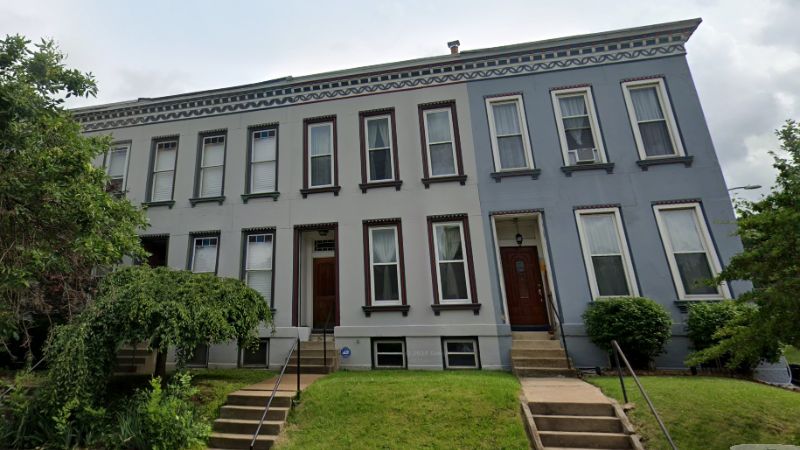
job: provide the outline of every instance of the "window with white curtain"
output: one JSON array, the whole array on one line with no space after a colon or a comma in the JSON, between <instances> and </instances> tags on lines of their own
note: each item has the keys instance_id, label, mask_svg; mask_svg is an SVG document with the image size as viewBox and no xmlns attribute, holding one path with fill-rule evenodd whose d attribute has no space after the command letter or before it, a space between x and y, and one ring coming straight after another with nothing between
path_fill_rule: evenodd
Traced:
<instances>
[{"instance_id":1,"label":"window with white curtain","mask_svg":"<svg viewBox=\"0 0 800 450\"><path fill-rule=\"evenodd\" d=\"M172 200L173 196L174 177L175 171L176 157L178 146L178 140L156 141L152 179L150 201L155 202Z\"/></svg>"},{"instance_id":2,"label":"window with white curtain","mask_svg":"<svg viewBox=\"0 0 800 450\"><path fill-rule=\"evenodd\" d=\"M454 143L454 133L451 109L449 108L431 109L424 110L424 126L425 138L427 149L428 166L430 169L430 177L447 176L458 175L458 170L456 160L456 149Z\"/></svg>"},{"instance_id":3,"label":"window with white curtain","mask_svg":"<svg viewBox=\"0 0 800 450\"><path fill-rule=\"evenodd\" d=\"M219 238L214 236L193 237L193 249L191 271L195 273L216 273L218 244Z\"/></svg>"},{"instance_id":4,"label":"window with white curtain","mask_svg":"<svg viewBox=\"0 0 800 450\"><path fill-rule=\"evenodd\" d=\"M308 156L309 160L308 169L309 188L333 186L334 182L333 176L334 172L333 141L333 122L309 124L308 128Z\"/></svg>"},{"instance_id":5,"label":"window with white curtain","mask_svg":"<svg viewBox=\"0 0 800 450\"><path fill-rule=\"evenodd\" d=\"M533 168L533 165L524 110L522 106L522 98L519 94L513 96L489 98L486 101L495 167L497 171L526 169Z\"/></svg>"},{"instance_id":6,"label":"window with white curtain","mask_svg":"<svg viewBox=\"0 0 800 450\"><path fill-rule=\"evenodd\" d=\"M569 166L583 164L589 164L605 162L605 158L599 127L594 109L591 91L590 87L581 87L569 89L555 90L551 93L556 117L556 121L565 164Z\"/></svg>"},{"instance_id":7,"label":"window with white curtain","mask_svg":"<svg viewBox=\"0 0 800 450\"><path fill-rule=\"evenodd\" d=\"M658 205L654 207L659 228L676 288L681 299L703 299L726 298L730 296L726 285L716 286L707 282L719 274L721 267L698 203L671 205Z\"/></svg>"},{"instance_id":8,"label":"window with white curtain","mask_svg":"<svg viewBox=\"0 0 800 450\"><path fill-rule=\"evenodd\" d=\"M585 263L593 298L601 297L638 295L633 268L618 208L601 208L603 209L577 210L576 215L579 234L584 255Z\"/></svg>"},{"instance_id":9,"label":"window with white curtain","mask_svg":"<svg viewBox=\"0 0 800 450\"><path fill-rule=\"evenodd\" d=\"M389 226L375 226L369 228L369 235L371 296L374 304L401 304L401 287L400 279L399 244L397 225Z\"/></svg>"},{"instance_id":10,"label":"window with white curtain","mask_svg":"<svg viewBox=\"0 0 800 450\"><path fill-rule=\"evenodd\" d=\"M271 304L272 296L273 272L273 233L248 234L247 237L245 252L244 275L246 284L261 294L267 302Z\"/></svg>"},{"instance_id":11,"label":"window with white curtain","mask_svg":"<svg viewBox=\"0 0 800 450\"><path fill-rule=\"evenodd\" d=\"M467 258L463 222L458 222L438 222L433 224L434 251L437 276L440 303L468 303L472 300L468 278Z\"/></svg>"},{"instance_id":12,"label":"window with white curtain","mask_svg":"<svg viewBox=\"0 0 800 450\"><path fill-rule=\"evenodd\" d=\"M105 161L107 175L109 175L108 190L118 195L125 193L126 183L125 185L128 159L129 148L129 144L123 145L114 145L107 153Z\"/></svg>"},{"instance_id":13,"label":"window with white curtain","mask_svg":"<svg viewBox=\"0 0 800 450\"><path fill-rule=\"evenodd\" d=\"M223 196L223 186L225 155L225 135L217 135L213 136L203 136L199 174L199 198Z\"/></svg>"},{"instance_id":14,"label":"window with white curtain","mask_svg":"<svg viewBox=\"0 0 800 450\"><path fill-rule=\"evenodd\" d=\"M675 119L663 79L659 78L626 82L622 84L625 99L639 154L642 159L680 156L684 154Z\"/></svg>"},{"instance_id":15,"label":"window with white curtain","mask_svg":"<svg viewBox=\"0 0 800 450\"><path fill-rule=\"evenodd\" d=\"M267 129L252 131L251 139L250 172L250 180L249 193L271 193L277 190L276 182L277 178L277 128Z\"/></svg>"},{"instance_id":16,"label":"window with white curtain","mask_svg":"<svg viewBox=\"0 0 800 450\"><path fill-rule=\"evenodd\" d=\"M394 179L393 155L393 145L391 132L392 128L391 119L390 115L381 116L365 117L364 124L366 131L367 169L368 182L386 181Z\"/></svg>"}]
</instances>

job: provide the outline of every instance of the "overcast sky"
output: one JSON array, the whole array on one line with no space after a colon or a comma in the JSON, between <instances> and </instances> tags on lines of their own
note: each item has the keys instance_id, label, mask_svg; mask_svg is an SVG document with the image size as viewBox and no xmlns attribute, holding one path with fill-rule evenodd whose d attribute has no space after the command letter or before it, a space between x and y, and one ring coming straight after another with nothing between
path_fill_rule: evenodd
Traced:
<instances>
[{"instance_id":1,"label":"overcast sky","mask_svg":"<svg viewBox=\"0 0 800 450\"><path fill-rule=\"evenodd\" d=\"M289 75L299 75L448 53L445 42L459 38L462 50L489 47L699 17L704 21L687 45L688 58L725 176L729 187L751 184L771 185L774 175L768 150L778 148L774 132L787 118L800 118L800 0L759 0L603 1L589 0L533 1L468 0L448 1L423 0L362 2L348 1L247 2L238 0L194 1L4 0L0 3L0 34L21 33L32 39L53 37L68 55L68 65L94 73L101 88L98 97L71 103L73 107L251 83ZM738 194L750 198L760 196L760 190Z\"/></svg>"}]
</instances>

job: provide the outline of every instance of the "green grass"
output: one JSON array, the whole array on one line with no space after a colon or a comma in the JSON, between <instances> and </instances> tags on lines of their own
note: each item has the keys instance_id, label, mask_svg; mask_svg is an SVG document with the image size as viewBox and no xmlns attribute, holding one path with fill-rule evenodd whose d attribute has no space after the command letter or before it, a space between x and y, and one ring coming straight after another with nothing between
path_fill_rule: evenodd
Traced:
<instances>
[{"instance_id":1,"label":"green grass","mask_svg":"<svg viewBox=\"0 0 800 450\"><path fill-rule=\"evenodd\" d=\"M367 449L528 449L529 445L521 420L518 403L519 383L511 374L496 372L456 372L371 371L367 372L338 372L316 382L303 392L300 406L290 415L286 438L276 447L281 450L304 449L348 450Z\"/></svg>"},{"instance_id":2,"label":"green grass","mask_svg":"<svg viewBox=\"0 0 800 450\"><path fill-rule=\"evenodd\" d=\"M746 443L800 444L800 393L743 380L708 377L667 377L654 376L641 378L642 383L678 447L682 449L727 450L733 445ZM645 447L651 450L665 449L669 448L654 418L631 378L625 378L630 401L637 405L630 415L632 421L643 438ZM622 403L622 396L618 377L592 377L587 380L600 387L606 395L612 396Z\"/></svg>"},{"instance_id":3,"label":"green grass","mask_svg":"<svg viewBox=\"0 0 800 450\"><path fill-rule=\"evenodd\" d=\"M800 364L800 349L792 346L787 346L784 350L784 355L789 363L794 364Z\"/></svg>"},{"instance_id":4,"label":"green grass","mask_svg":"<svg viewBox=\"0 0 800 450\"><path fill-rule=\"evenodd\" d=\"M203 419L211 423L218 417L220 407L224 405L228 394L249 385L269 379L275 374L269 371L254 369L199 369L190 371L193 377L192 384L198 388L198 393L194 396L193 401L197 406L199 413Z\"/></svg>"}]
</instances>

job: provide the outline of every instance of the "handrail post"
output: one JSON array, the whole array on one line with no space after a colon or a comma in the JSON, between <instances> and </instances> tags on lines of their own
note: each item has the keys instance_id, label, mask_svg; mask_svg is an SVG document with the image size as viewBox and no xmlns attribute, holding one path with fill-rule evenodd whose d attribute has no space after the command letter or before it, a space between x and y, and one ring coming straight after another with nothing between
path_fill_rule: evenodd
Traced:
<instances>
[{"instance_id":1,"label":"handrail post","mask_svg":"<svg viewBox=\"0 0 800 450\"><path fill-rule=\"evenodd\" d=\"M323 327L323 353L324 367L327 367L327 319L326 322L324 326ZM330 314L327 316L330 317Z\"/></svg>"},{"instance_id":2,"label":"handrail post","mask_svg":"<svg viewBox=\"0 0 800 450\"><path fill-rule=\"evenodd\" d=\"M619 355L617 351L615 346L612 345L612 348L618 375L621 386L622 391L625 404L629 403L623 376L622 369L620 363ZM616 345L616 341L612 341L615 343Z\"/></svg>"},{"instance_id":3,"label":"handrail post","mask_svg":"<svg viewBox=\"0 0 800 450\"><path fill-rule=\"evenodd\" d=\"M301 358L300 339L298 334L296 347L297 349L296 372L296 389L297 395L299 395L301 386Z\"/></svg>"}]
</instances>

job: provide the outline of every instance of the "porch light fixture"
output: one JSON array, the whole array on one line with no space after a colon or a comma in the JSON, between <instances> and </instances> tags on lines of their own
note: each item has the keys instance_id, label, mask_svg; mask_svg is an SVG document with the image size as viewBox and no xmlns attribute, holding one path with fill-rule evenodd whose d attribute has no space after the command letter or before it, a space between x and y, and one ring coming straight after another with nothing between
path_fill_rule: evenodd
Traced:
<instances>
[{"instance_id":1,"label":"porch light fixture","mask_svg":"<svg viewBox=\"0 0 800 450\"><path fill-rule=\"evenodd\" d=\"M514 218L513 220L516 228L517 233L516 234L515 239L518 246L521 246L523 242L523 236L519 231L518 218Z\"/></svg>"}]
</instances>

